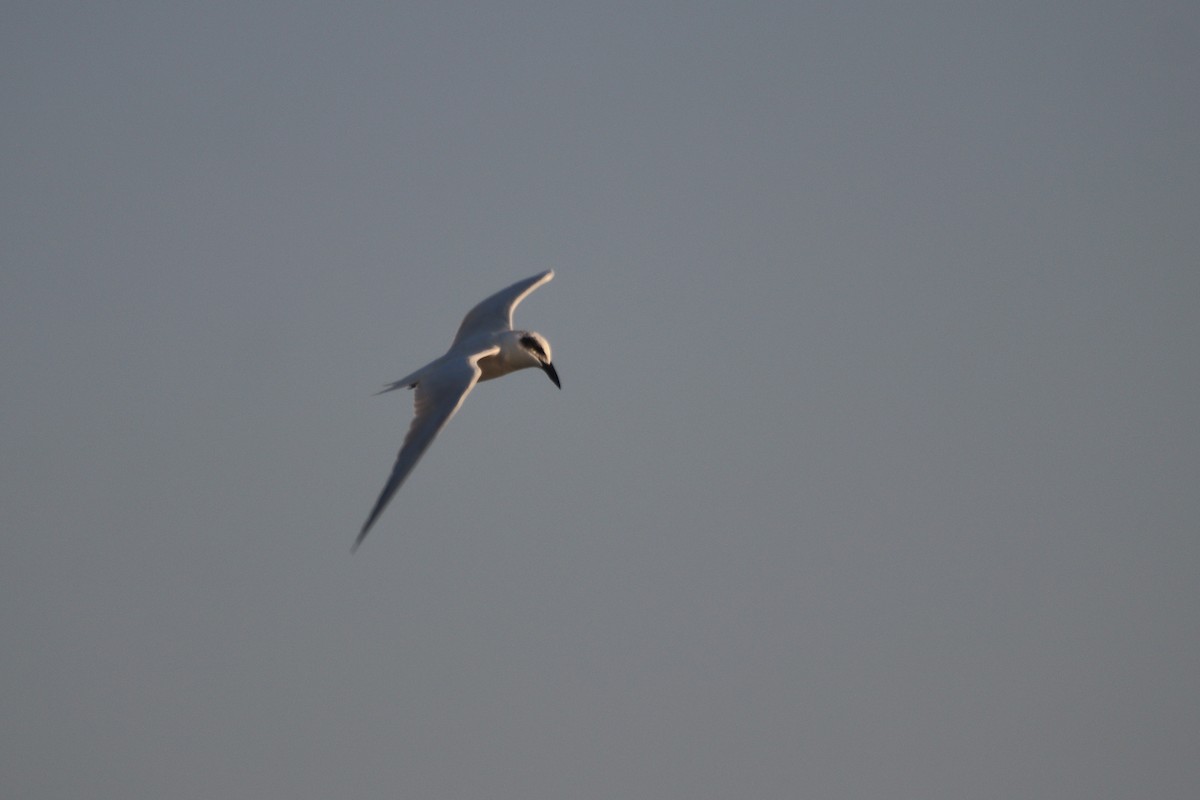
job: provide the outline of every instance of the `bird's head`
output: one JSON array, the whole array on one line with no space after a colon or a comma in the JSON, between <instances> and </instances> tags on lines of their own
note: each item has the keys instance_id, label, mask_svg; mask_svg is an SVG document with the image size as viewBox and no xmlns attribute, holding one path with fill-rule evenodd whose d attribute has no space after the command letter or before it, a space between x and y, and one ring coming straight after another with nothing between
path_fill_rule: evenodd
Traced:
<instances>
[{"instance_id":1,"label":"bird's head","mask_svg":"<svg viewBox=\"0 0 1200 800\"><path fill-rule=\"evenodd\" d=\"M522 359L527 362L522 366L537 367L543 370L557 387L561 390L561 384L552 360L551 348L547 340L542 335L535 332L521 331L517 340L520 350Z\"/></svg>"}]
</instances>

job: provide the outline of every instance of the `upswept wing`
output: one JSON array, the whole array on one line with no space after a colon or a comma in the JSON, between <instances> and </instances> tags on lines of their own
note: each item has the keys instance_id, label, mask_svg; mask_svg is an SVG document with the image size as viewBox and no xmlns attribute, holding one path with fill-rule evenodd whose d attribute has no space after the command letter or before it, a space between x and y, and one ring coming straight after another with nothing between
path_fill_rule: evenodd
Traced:
<instances>
[{"instance_id":1,"label":"upswept wing","mask_svg":"<svg viewBox=\"0 0 1200 800\"><path fill-rule=\"evenodd\" d=\"M480 377L479 360L499 352L499 347L494 346L465 358L446 360L420 378L416 386L414 401L415 414L397 457L391 474L352 548L356 550L391 499L406 479L439 432L457 411Z\"/></svg>"},{"instance_id":2,"label":"upswept wing","mask_svg":"<svg viewBox=\"0 0 1200 800\"><path fill-rule=\"evenodd\" d=\"M460 326L451 347L481 333L495 333L512 329L512 317L515 307L534 290L554 277L554 270L547 270L541 274L519 281L483 300L467 313Z\"/></svg>"}]
</instances>

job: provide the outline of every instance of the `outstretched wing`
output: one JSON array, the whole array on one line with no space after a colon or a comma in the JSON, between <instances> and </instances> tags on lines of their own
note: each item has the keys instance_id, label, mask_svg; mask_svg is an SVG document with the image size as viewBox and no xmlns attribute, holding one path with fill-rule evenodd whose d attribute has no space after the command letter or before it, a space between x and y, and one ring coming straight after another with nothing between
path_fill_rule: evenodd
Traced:
<instances>
[{"instance_id":1,"label":"outstretched wing","mask_svg":"<svg viewBox=\"0 0 1200 800\"><path fill-rule=\"evenodd\" d=\"M416 386L414 401L415 414L390 475L352 548L356 550L391 499L406 479L439 432L453 416L479 379L481 372L477 361L500 351L498 347L492 347L468 357L451 359L442 362L422 376Z\"/></svg>"},{"instance_id":2,"label":"outstretched wing","mask_svg":"<svg viewBox=\"0 0 1200 800\"><path fill-rule=\"evenodd\" d=\"M540 274L515 283L485 299L468 312L460 326L451 347L481 333L494 333L512 329L512 317L515 307L534 290L554 277L554 270L549 270Z\"/></svg>"}]
</instances>

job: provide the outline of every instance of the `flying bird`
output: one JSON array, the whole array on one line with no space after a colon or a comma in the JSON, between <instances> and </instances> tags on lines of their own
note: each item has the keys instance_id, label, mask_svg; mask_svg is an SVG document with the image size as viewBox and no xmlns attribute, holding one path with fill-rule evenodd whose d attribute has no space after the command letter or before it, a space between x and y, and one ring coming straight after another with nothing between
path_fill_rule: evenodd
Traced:
<instances>
[{"instance_id":1,"label":"flying bird","mask_svg":"<svg viewBox=\"0 0 1200 800\"><path fill-rule=\"evenodd\" d=\"M402 388L414 388L415 414L389 477L351 550L356 550L384 509L443 427L454 415L477 382L496 378L521 369L535 367L543 370L560 390L561 384L552 360L549 342L540 333L512 329L512 314L517 305L538 287L555 277L552 269L538 275L519 281L483 300L466 314L448 351L439 358L381 390L379 394Z\"/></svg>"}]
</instances>

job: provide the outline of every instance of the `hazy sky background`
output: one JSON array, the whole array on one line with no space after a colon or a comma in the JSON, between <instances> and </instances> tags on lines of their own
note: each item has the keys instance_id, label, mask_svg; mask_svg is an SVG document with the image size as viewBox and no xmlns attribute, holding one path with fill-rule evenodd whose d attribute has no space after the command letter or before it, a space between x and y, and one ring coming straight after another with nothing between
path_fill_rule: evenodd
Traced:
<instances>
[{"instance_id":1,"label":"hazy sky background","mask_svg":"<svg viewBox=\"0 0 1200 800\"><path fill-rule=\"evenodd\" d=\"M1187 2L562 3L8 3L0 16L0 528L0 782L6 798L202 799L426 798L728 800L732 798L1182 798L1200 797L1200 9ZM550 338L564 391L532 371L480 386L355 553L349 548L387 475L412 411L409 395L371 393L440 354L475 301L551 266L559 275L518 309L517 322Z\"/></svg>"}]
</instances>

